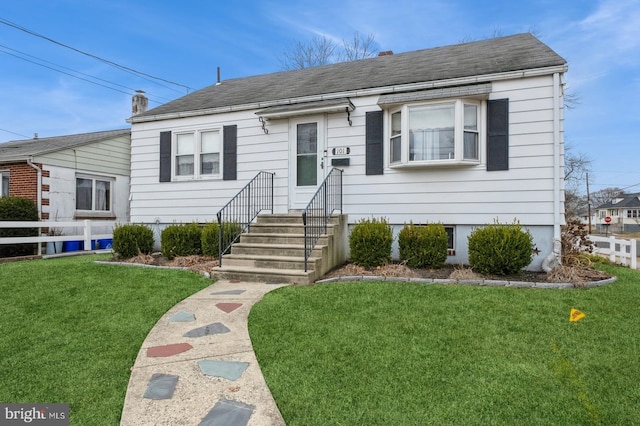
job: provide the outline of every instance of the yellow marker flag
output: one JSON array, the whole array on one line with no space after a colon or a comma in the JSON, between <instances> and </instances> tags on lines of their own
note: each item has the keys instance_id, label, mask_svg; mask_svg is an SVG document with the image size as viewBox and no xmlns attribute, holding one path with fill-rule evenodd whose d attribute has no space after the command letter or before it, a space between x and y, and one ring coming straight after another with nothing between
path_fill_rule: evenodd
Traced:
<instances>
[{"instance_id":1,"label":"yellow marker flag","mask_svg":"<svg viewBox=\"0 0 640 426\"><path fill-rule=\"evenodd\" d=\"M576 322L580 320L586 316L584 313L574 308L572 308L570 312L570 322Z\"/></svg>"}]
</instances>

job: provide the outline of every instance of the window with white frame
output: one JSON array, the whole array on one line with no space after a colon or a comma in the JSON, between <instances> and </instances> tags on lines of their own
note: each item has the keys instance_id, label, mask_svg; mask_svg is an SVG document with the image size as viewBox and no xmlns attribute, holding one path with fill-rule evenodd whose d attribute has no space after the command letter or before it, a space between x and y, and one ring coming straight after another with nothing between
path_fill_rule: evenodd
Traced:
<instances>
[{"instance_id":1,"label":"window with white frame","mask_svg":"<svg viewBox=\"0 0 640 426\"><path fill-rule=\"evenodd\" d=\"M9 196L9 172L7 171L0 171L0 197Z\"/></svg>"},{"instance_id":2,"label":"window with white frame","mask_svg":"<svg viewBox=\"0 0 640 426\"><path fill-rule=\"evenodd\" d=\"M469 100L452 100L448 101L405 105L390 113L389 157L391 165L404 164L436 164L444 162L479 162L480 116L480 102Z\"/></svg>"},{"instance_id":3,"label":"window with white frame","mask_svg":"<svg viewBox=\"0 0 640 426\"><path fill-rule=\"evenodd\" d=\"M640 218L640 209L630 209L628 210L627 211L627 218Z\"/></svg>"},{"instance_id":4,"label":"window with white frame","mask_svg":"<svg viewBox=\"0 0 640 426\"><path fill-rule=\"evenodd\" d=\"M83 212L99 212L104 213L112 211L112 200L114 180L110 178L100 177L85 175L78 175L76 178L76 210Z\"/></svg>"},{"instance_id":5,"label":"window with white frame","mask_svg":"<svg viewBox=\"0 0 640 426\"><path fill-rule=\"evenodd\" d=\"M175 134L174 162L174 175L179 178L197 178L220 177L221 173L221 139L219 130L208 130L206 131L197 131L186 133L179 133Z\"/></svg>"}]
</instances>

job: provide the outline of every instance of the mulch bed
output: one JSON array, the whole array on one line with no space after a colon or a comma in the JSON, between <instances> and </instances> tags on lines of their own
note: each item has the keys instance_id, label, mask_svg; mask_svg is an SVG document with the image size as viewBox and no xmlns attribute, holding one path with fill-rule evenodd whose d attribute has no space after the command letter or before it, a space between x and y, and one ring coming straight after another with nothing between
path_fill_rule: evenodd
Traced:
<instances>
[{"instance_id":1,"label":"mulch bed","mask_svg":"<svg viewBox=\"0 0 640 426\"><path fill-rule=\"evenodd\" d=\"M612 277L608 273L588 267L564 267L548 273L540 271L524 271L515 275L485 275L477 274L467 267L456 265L447 264L441 269L430 269L410 268L401 263L393 263L383 266L372 268L366 268L348 263L334 269L324 276L323 279L345 276L375 276L436 279L485 279L530 282L567 282L580 283L603 280ZM169 260L160 253L154 253L150 255L141 255L128 259L120 259L114 256L113 261L159 266L188 268L197 272L211 272L214 267L218 265L217 259L209 256L196 255L179 257Z\"/></svg>"}]
</instances>

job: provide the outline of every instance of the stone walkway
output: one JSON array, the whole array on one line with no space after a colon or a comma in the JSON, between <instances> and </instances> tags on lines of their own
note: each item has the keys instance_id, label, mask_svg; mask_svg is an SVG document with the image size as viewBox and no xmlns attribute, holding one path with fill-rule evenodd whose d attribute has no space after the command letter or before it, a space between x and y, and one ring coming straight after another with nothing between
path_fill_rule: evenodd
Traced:
<instances>
[{"instance_id":1,"label":"stone walkway","mask_svg":"<svg viewBox=\"0 0 640 426\"><path fill-rule=\"evenodd\" d=\"M254 354L248 331L248 315L252 306L268 292L285 285L226 281L218 282L179 303L161 318L146 338L133 366L125 400L121 421L122 426L163 425L236 426L284 426L284 422L265 382Z\"/></svg>"}]
</instances>

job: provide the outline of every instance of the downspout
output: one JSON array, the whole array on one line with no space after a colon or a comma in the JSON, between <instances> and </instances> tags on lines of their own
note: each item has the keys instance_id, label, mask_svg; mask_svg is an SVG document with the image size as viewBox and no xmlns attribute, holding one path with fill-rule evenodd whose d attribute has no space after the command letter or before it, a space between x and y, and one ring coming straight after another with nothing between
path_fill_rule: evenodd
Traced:
<instances>
[{"instance_id":1,"label":"downspout","mask_svg":"<svg viewBox=\"0 0 640 426\"><path fill-rule=\"evenodd\" d=\"M32 156L26 159L28 165L35 169L37 173L37 205L39 220L42 220L42 170L36 165L32 161Z\"/></svg>"},{"instance_id":2,"label":"downspout","mask_svg":"<svg viewBox=\"0 0 640 426\"><path fill-rule=\"evenodd\" d=\"M549 272L554 267L561 264L561 213L560 209L561 203L561 185L563 177L561 174L561 141L560 122L561 106L560 73L553 73L553 123L554 127L553 136L554 156L553 175L554 175L553 188L553 251L542 261L542 267L545 272Z\"/></svg>"}]
</instances>

